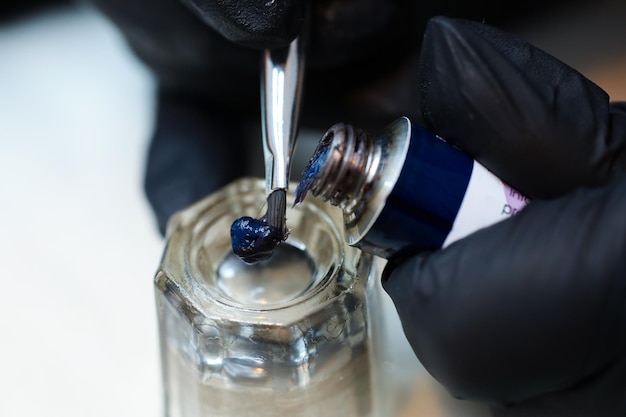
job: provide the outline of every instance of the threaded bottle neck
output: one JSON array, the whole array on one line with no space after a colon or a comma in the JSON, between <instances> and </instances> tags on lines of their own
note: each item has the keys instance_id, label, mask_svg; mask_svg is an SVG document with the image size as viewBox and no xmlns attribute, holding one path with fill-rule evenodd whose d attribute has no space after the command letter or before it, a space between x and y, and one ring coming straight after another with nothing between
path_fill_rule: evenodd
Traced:
<instances>
[{"instance_id":1,"label":"threaded bottle neck","mask_svg":"<svg viewBox=\"0 0 626 417\"><path fill-rule=\"evenodd\" d=\"M387 126L381 133L375 136L346 124L336 124L325 133L305 169L295 192L294 205L301 203L309 191L321 200L343 209L346 242L351 245L359 243L377 220L396 184L403 169L411 141L411 121L405 117L400 117Z\"/></svg>"},{"instance_id":2,"label":"threaded bottle neck","mask_svg":"<svg viewBox=\"0 0 626 417\"><path fill-rule=\"evenodd\" d=\"M318 147L318 153L327 153L321 162L318 175L310 189L313 195L348 212L352 211L362 203L377 176L377 172L381 157L381 149L373 138L363 130L344 123L338 123L331 127L324 135Z\"/></svg>"}]
</instances>

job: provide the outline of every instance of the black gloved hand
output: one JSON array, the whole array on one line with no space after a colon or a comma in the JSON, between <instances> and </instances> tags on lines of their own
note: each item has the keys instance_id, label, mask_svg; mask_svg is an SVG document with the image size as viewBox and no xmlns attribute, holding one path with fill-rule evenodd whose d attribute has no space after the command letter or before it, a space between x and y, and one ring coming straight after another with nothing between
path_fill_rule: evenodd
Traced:
<instances>
[{"instance_id":1,"label":"black gloved hand","mask_svg":"<svg viewBox=\"0 0 626 417\"><path fill-rule=\"evenodd\" d=\"M247 175L263 176L260 116L260 48L271 48L288 44L300 31L307 2L288 0L265 1L245 0L235 2L222 0L88 0L111 19L121 30L130 46L155 75L159 86L157 118L146 173L146 191L162 231L172 213L188 206L236 177ZM573 0L530 0L514 4L493 0L483 0L471 3L458 0L443 0L436 2L416 2L412 0L326 0L310 2L303 107L300 116L300 126L323 131L339 120L366 128L379 128L400 115L418 117L418 106L415 100L416 66L422 34L428 17L437 14L454 14L501 23L523 21L539 4L543 12L564 2L569 5Z\"/></svg>"},{"instance_id":2,"label":"black gloved hand","mask_svg":"<svg viewBox=\"0 0 626 417\"><path fill-rule=\"evenodd\" d=\"M610 104L607 94L579 73L522 40L483 24L466 21L438 18L428 23L419 66L421 123L476 158L506 182L531 198L530 205L511 219L482 230L440 251L389 262L382 284L395 303L411 346L428 371L456 396L494 404L497 414L527 416L626 416L626 103Z\"/></svg>"},{"instance_id":3,"label":"black gloved hand","mask_svg":"<svg viewBox=\"0 0 626 417\"><path fill-rule=\"evenodd\" d=\"M270 2L245 1L237 3L220 1L205 2L168 0L90 0L121 29L130 46L155 75L159 89L155 127L147 163L145 190L157 217L161 231L165 229L166 222L175 211L186 207L237 177L248 175L263 176L261 132L260 85L261 52L248 46L271 47L288 43L297 34L305 2L282 1ZM404 93L392 100L394 89L403 88L407 76L414 77L415 71L410 70L419 49L418 35L426 19L417 13L414 3L409 1L387 2L379 0L351 0L319 3L311 14L311 25L316 30L309 37L301 125L322 130L339 120L365 120L364 126L379 126L415 107L411 94ZM397 47L403 47L403 55L395 54Z\"/></svg>"}]
</instances>

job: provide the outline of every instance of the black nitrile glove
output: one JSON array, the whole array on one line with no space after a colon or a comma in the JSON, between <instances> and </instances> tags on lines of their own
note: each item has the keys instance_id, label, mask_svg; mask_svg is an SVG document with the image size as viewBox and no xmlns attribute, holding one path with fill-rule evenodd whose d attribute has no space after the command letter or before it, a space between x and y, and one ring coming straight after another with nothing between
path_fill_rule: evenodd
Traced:
<instances>
[{"instance_id":1,"label":"black nitrile glove","mask_svg":"<svg viewBox=\"0 0 626 417\"><path fill-rule=\"evenodd\" d=\"M0 24L7 22L14 19L18 19L38 12L42 10L51 9L59 7L65 7L72 4L72 0L22 0L18 2L8 1L0 2Z\"/></svg>"},{"instance_id":2,"label":"black nitrile glove","mask_svg":"<svg viewBox=\"0 0 626 417\"><path fill-rule=\"evenodd\" d=\"M476 158L501 178L532 199L528 207L510 219L477 232L443 250L390 261L384 275L384 287L394 301L410 344L426 369L455 396L493 404L496 414L510 416L626 416L626 103L610 103L606 93L582 75L524 41L486 25L462 20L437 18L430 21L424 39L419 68L421 123Z\"/></svg>"},{"instance_id":3,"label":"black nitrile glove","mask_svg":"<svg viewBox=\"0 0 626 417\"><path fill-rule=\"evenodd\" d=\"M173 212L186 207L237 177L248 175L263 176L260 101L260 49L287 45L302 30L306 1L282 0L271 1L245 0L236 1L216 0L79 0L93 4L117 25L136 54L156 76L159 89L155 127L146 169L146 191L162 231ZM483 0L471 3L455 0L422 3L411 0L315 0L309 2L306 66L300 126L323 131L339 120L366 128L379 128L400 115L419 116L415 93L417 58L424 28L429 16L436 14L451 14L511 24L525 20L540 5L542 12L573 0L529 0L517 3Z\"/></svg>"},{"instance_id":4,"label":"black nitrile glove","mask_svg":"<svg viewBox=\"0 0 626 417\"><path fill-rule=\"evenodd\" d=\"M148 199L154 210L161 234L165 234L168 219L177 211L201 199L225 184L245 174L246 170L241 165L246 159L246 149L249 145L244 142L246 125L245 120L239 119L237 113L214 107L193 97L162 92L158 95L156 117L156 126L149 149L145 180L145 188Z\"/></svg>"}]
</instances>

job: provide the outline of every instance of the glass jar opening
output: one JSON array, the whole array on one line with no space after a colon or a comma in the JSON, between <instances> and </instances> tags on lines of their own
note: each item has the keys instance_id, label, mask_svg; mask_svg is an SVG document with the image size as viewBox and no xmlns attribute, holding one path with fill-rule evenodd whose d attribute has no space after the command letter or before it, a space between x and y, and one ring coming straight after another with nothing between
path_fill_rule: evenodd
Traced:
<instances>
[{"instance_id":1,"label":"glass jar opening","mask_svg":"<svg viewBox=\"0 0 626 417\"><path fill-rule=\"evenodd\" d=\"M300 302L321 290L339 269L343 259L343 237L337 226L340 222L330 217L328 210L321 202L313 200L291 208L294 197L292 193L288 193L287 226L289 230L289 239L278 246L271 258L253 265L246 264L233 253L230 243L230 226L235 219L243 216L260 217L265 209L265 190L258 181L242 181L236 189L217 197L213 203L207 205L199 217L205 220L195 225L186 257L188 276L197 281L211 299L228 306L245 310L272 310L286 307Z\"/></svg>"}]
</instances>

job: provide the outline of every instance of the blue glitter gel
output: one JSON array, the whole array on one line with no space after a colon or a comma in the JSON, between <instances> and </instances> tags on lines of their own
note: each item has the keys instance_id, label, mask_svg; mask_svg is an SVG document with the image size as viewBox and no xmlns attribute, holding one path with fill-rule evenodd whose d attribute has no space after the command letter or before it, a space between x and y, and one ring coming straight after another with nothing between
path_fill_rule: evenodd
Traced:
<instances>
[{"instance_id":1,"label":"blue glitter gel","mask_svg":"<svg viewBox=\"0 0 626 417\"><path fill-rule=\"evenodd\" d=\"M301 179L297 186L295 193L295 199L293 204L294 208L298 204L303 201L307 193L311 188L318 176L328 157L331 147L332 135L327 132L321 140L314 152L308 163L303 171Z\"/></svg>"},{"instance_id":2,"label":"blue glitter gel","mask_svg":"<svg viewBox=\"0 0 626 417\"><path fill-rule=\"evenodd\" d=\"M266 223L264 218L258 219L246 216L235 220L231 226L230 234L233 252L246 263L253 264L270 258L275 248L285 239L285 235L281 230Z\"/></svg>"}]
</instances>

